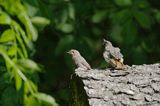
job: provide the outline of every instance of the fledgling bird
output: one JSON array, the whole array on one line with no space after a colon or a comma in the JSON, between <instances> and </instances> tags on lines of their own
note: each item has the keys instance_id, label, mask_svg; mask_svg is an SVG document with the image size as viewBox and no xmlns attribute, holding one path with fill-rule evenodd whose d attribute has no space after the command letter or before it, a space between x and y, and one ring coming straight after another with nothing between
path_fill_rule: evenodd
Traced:
<instances>
[{"instance_id":1,"label":"fledgling bird","mask_svg":"<svg viewBox=\"0 0 160 106\"><path fill-rule=\"evenodd\" d=\"M105 45L105 50L103 54L103 56L106 62L110 64L114 69L124 69L125 67L125 65L123 63L124 59L123 61L123 55L121 53L119 48L113 46L111 42L104 39L104 41L103 41Z\"/></svg>"},{"instance_id":2,"label":"fledgling bird","mask_svg":"<svg viewBox=\"0 0 160 106\"><path fill-rule=\"evenodd\" d=\"M91 67L87 62L81 55L77 50L73 49L72 49L68 52L66 52L72 55L72 59L73 59L77 67L84 70L90 70L91 68Z\"/></svg>"}]
</instances>

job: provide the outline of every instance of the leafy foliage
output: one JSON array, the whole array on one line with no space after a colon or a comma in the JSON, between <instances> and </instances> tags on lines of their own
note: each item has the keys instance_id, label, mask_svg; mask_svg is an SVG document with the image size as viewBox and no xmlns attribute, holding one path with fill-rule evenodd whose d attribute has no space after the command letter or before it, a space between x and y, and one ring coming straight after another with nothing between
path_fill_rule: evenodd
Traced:
<instances>
[{"instance_id":1,"label":"leafy foliage","mask_svg":"<svg viewBox=\"0 0 160 106\"><path fill-rule=\"evenodd\" d=\"M40 77L43 81L42 85L42 90L52 93L63 105L69 100L67 94L69 94L68 86L70 75L74 69L72 61L69 56L65 52L72 48L78 49L81 53L91 65L94 68L106 68L106 63L102 57L103 49L102 39L105 38L113 42L113 45L120 47L121 51L124 55L125 64L131 65L134 64L147 64L152 63L159 62L160 58L159 54L160 52L159 33L160 11L160 2L157 0L93 0L53 0L35 0L34 4L31 0L26 0L34 7L40 10L42 15L48 17L51 21L51 25L45 29L45 31L41 34L47 36L40 36L37 42L37 48L38 52L35 56L36 60L38 60L43 64L45 64L47 72L44 76Z\"/></svg>"},{"instance_id":2,"label":"leafy foliage","mask_svg":"<svg viewBox=\"0 0 160 106\"><path fill-rule=\"evenodd\" d=\"M3 106L15 106L19 105L32 106L36 105L37 106L57 106L57 104L53 98L49 95L42 93L38 92L37 84L38 80L36 76L37 76L38 72L42 70L38 64L32 60L31 59L32 54L35 50L32 42L37 40L38 34L36 28L33 26L32 21L28 15L24 5L25 3L24 1L23 3L19 0L0 0L0 56L1 54L0 61L0 68L1 66L0 73L0 87L1 85L0 92L1 90L0 97L0 105ZM49 24L49 22L47 19L40 17L32 17L34 23L40 24L43 26Z\"/></svg>"},{"instance_id":3,"label":"leafy foliage","mask_svg":"<svg viewBox=\"0 0 160 106\"><path fill-rule=\"evenodd\" d=\"M125 63L129 65L136 64L146 64L159 62L160 58L160 39L159 35L160 17L160 4L159 0L96 0L92 1L80 0L24 0L20 2L20 0L0 0L0 25L1 23L0 30L1 58L0 75L4 77L0 77L0 91L4 91L7 88L17 96L18 102L22 104L23 100L27 106L35 105L39 105L47 102L51 104L54 102L44 101L45 94L38 93L38 98L31 93L28 94L26 99L19 98L26 93L22 91L31 92L30 89L26 89L29 82L33 93L38 92L36 84L39 81L36 76L40 69L38 64L31 59L35 51L33 41L36 41L36 55L34 55L34 59L40 63L45 65L46 69L46 73L40 74L40 90L49 93L54 96L61 106L68 105L69 99L69 83L70 75L74 69L72 61L68 55L65 52L72 48L78 49L81 53L91 65L94 68L106 68L106 63L102 56L103 48L102 39L105 38L111 41L116 46L120 47L124 57ZM13 100L12 103L16 105L17 100L12 99L4 100L6 94L0 93L0 94L3 99L0 102L0 106L3 101ZM39 39L37 40L38 35L36 28L41 31ZM42 31L45 25L51 23L51 24ZM27 79L27 84L23 79L24 75ZM46 19L38 16L47 17L50 21ZM45 97L51 100L50 97ZM23 75L19 74L20 71ZM19 71L17 73L17 67ZM19 90L17 95L18 88ZM43 103L39 101L43 101Z\"/></svg>"}]
</instances>

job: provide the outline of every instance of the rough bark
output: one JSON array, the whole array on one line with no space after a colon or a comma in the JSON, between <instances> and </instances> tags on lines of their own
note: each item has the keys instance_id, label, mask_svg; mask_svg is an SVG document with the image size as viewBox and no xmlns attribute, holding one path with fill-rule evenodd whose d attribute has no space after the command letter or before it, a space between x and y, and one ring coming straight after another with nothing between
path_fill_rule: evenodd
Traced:
<instances>
[{"instance_id":1,"label":"rough bark","mask_svg":"<svg viewBox=\"0 0 160 106\"><path fill-rule=\"evenodd\" d=\"M98 69L93 69L88 71L84 70L77 69L75 70L75 74L72 75L71 81L71 85L72 103L71 101L72 106L124 106L160 106L160 64L154 64L150 65L134 65L124 70L118 70L104 69L106 70Z\"/></svg>"}]
</instances>

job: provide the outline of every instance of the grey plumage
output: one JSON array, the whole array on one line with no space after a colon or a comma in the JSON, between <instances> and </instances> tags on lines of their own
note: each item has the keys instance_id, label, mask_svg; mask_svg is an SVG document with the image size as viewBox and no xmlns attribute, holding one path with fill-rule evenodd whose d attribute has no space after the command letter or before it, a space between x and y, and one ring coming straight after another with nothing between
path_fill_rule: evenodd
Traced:
<instances>
[{"instance_id":1,"label":"grey plumage","mask_svg":"<svg viewBox=\"0 0 160 106\"><path fill-rule=\"evenodd\" d=\"M113 46L111 42L104 39L105 49L103 55L104 58L106 62L110 64L110 65L116 69L123 69L124 67L123 60L123 56L120 52L120 49L116 47Z\"/></svg>"},{"instance_id":2,"label":"grey plumage","mask_svg":"<svg viewBox=\"0 0 160 106\"><path fill-rule=\"evenodd\" d=\"M66 52L72 55L72 59L73 59L75 63L78 68L87 69L85 70L91 69L91 67L87 62L81 55L77 50L73 49L72 49L68 52Z\"/></svg>"},{"instance_id":3,"label":"grey plumage","mask_svg":"<svg viewBox=\"0 0 160 106\"><path fill-rule=\"evenodd\" d=\"M104 39L105 47L105 51L109 53L112 57L116 59L120 59L124 57L123 56L120 52L120 49L116 47L113 46L110 41L108 41Z\"/></svg>"},{"instance_id":4,"label":"grey plumage","mask_svg":"<svg viewBox=\"0 0 160 106\"><path fill-rule=\"evenodd\" d=\"M111 54L115 59L119 59L123 58L123 56L120 52L120 49L118 48L114 48L114 50L109 52L111 53Z\"/></svg>"}]
</instances>

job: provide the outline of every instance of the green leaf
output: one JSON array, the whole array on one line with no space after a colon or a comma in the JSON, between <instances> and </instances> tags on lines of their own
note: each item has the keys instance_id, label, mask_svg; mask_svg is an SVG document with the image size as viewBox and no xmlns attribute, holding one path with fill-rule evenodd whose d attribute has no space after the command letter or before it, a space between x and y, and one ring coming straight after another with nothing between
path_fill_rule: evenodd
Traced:
<instances>
[{"instance_id":1,"label":"green leaf","mask_svg":"<svg viewBox=\"0 0 160 106\"><path fill-rule=\"evenodd\" d=\"M135 6L141 9L147 8L151 8L149 7L150 5L149 1L145 0L137 0L139 1L135 1L134 4Z\"/></svg>"},{"instance_id":2,"label":"green leaf","mask_svg":"<svg viewBox=\"0 0 160 106\"><path fill-rule=\"evenodd\" d=\"M45 26L49 24L50 24L50 20L47 20L49 19L42 17L36 16L31 18L32 23L36 25Z\"/></svg>"},{"instance_id":3,"label":"green leaf","mask_svg":"<svg viewBox=\"0 0 160 106\"><path fill-rule=\"evenodd\" d=\"M19 91L22 85L22 80L18 73L16 71L14 72L15 74L15 78L16 90Z\"/></svg>"},{"instance_id":4,"label":"green leaf","mask_svg":"<svg viewBox=\"0 0 160 106\"><path fill-rule=\"evenodd\" d=\"M3 106L16 106L17 105L16 102L17 97L16 92L16 90L12 87L11 86L7 88L3 91L2 96L2 98L1 98Z\"/></svg>"},{"instance_id":5,"label":"green leaf","mask_svg":"<svg viewBox=\"0 0 160 106\"><path fill-rule=\"evenodd\" d=\"M50 104L52 106L57 106L59 105L55 102L54 98L49 95L42 93L37 93L33 95L37 98L37 99Z\"/></svg>"},{"instance_id":6,"label":"green leaf","mask_svg":"<svg viewBox=\"0 0 160 106\"><path fill-rule=\"evenodd\" d=\"M92 20L94 23L98 23L102 21L102 20L106 18L107 12L108 11L105 10L101 11L95 11L97 12L93 15Z\"/></svg>"},{"instance_id":7,"label":"green leaf","mask_svg":"<svg viewBox=\"0 0 160 106\"><path fill-rule=\"evenodd\" d=\"M27 69L33 70L38 71L42 70L41 69L36 62L33 61L29 59L21 59L17 61L17 64ZM25 70L27 71L29 70Z\"/></svg>"},{"instance_id":8,"label":"green leaf","mask_svg":"<svg viewBox=\"0 0 160 106\"><path fill-rule=\"evenodd\" d=\"M122 29L121 25L117 24L115 25L113 25L109 35L111 38L118 42L122 42L122 39L123 41L121 34L122 36L122 31L123 27Z\"/></svg>"},{"instance_id":9,"label":"green leaf","mask_svg":"<svg viewBox=\"0 0 160 106\"><path fill-rule=\"evenodd\" d=\"M28 85L28 80L26 81L24 81L24 94L26 94L30 93L30 91L31 87L29 86Z\"/></svg>"},{"instance_id":10,"label":"green leaf","mask_svg":"<svg viewBox=\"0 0 160 106\"><path fill-rule=\"evenodd\" d=\"M32 50L34 49L33 44L31 41L31 39L30 41L25 32L21 27L16 21L12 20L12 24L14 31L15 29L17 34L18 32L20 36L21 35L24 41L24 42L29 49ZM21 43L21 47L23 45L25 45ZM19 37L19 42L21 42L20 39ZM22 48L24 49L23 46Z\"/></svg>"},{"instance_id":11,"label":"green leaf","mask_svg":"<svg viewBox=\"0 0 160 106\"><path fill-rule=\"evenodd\" d=\"M29 33L32 37L32 41L36 41L38 38L38 32L36 28L31 24L28 26L27 27L28 35Z\"/></svg>"},{"instance_id":12,"label":"green leaf","mask_svg":"<svg viewBox=\"0 0 160 106\"><path fill-rule=\"evenodd\" d=\"M71 3L69 3L69 5L68 9L69 13L68 13L70 18L74 20L75 18L75 9L73 4Z\"/></svg>"},{"instance_id":13,"label":"green leaf","mask_svg":"<svg viewBox=\"0 0 160 106\"><path fill-rule=\"evenodd\" d=\"M129 20L127 19L130 19L132 15L132 11L129 9L125 9L121 10L115 13L116 14L111 17L114 24L119 24L117 23L123 24L127 21Z\"/></svg>"},{"instance_id":14,"label":"green leaf","mask_svg":"<svg viewBox=\"0 0 160 106\"><path fill-rule=\"evenodd\" d=\"M30 3L25 2L25 5L27 9L27 12L30 17L35 16L39 9L38 8L38 7L28 4ZM37 2L36 0L34 1ZM33 1L32 2L33 4Z\"/></svg>"},{"instance_id":15,"label":"green leaf","mask_svg":"<svg viewBox=\"0 0 160 106\"><path fill-rule=\"evenodd\" d=\"M138 33L137 28L135 24L132 20L129 20L124 24L122 33L123 37L124 40L126 45L133 44L135 41L136 35L137 37L137 31Z\"/></svg>"},{"instance_id":16,"label":"green leaf","mask_svg":"<svg viewBox=\"0 0 160 106\"><path fill-rule=\"evenodd\" d=\"M28 106L41 106L41 105L35 98L35 96L34 98L31 94L30 96L25 98L25 104L23 105Z\"/></svg>"},{"instance_id":17,"label":"green leaf","mask_svg":"<svg viewBox=\"0 0 160 106\"><path fill-rule=\"evenodd\" d=\"M15 40L15 34L13 30L9 29L7 30L5 30L0 37L0 43L8 42L14 40Z\"/></svg>"},{"instance_id":18,"label":"green leaf","mask_svg":"<svg viewBox=\"0 0 160 106\"><path fill-rule=\"evenodd\" d=\"M26 94L31 93L32 94L38 92L38 88L37 87L32 81L27 79L28 80L24 81L24 93Z\"/></svg>"},{"instance_id":19,"label":"green leaf","mask_svg":"<svg viewBox=\"0 0 160 106\"><path fill-rule=\"evenodd\" d=\"M142 27L146 29L149 29L151 26L151 20L149 15L144 13L145 12L140 11L136 11L135 13L134 11L134 16L137 21L140 25Z\"/></svg>"},{"instance_id":20,"label":"green leaf","mask_svg":"<svg viewBox=\"0 0 160 106\"><path fill-rule=\"evenodd\" d=\"M72 24L64 23L65 24L61 24L58 26L58 30L59 29L64 32L67 33L69 33L73 31L73 29L74 29Z\"/></svg>"},{"instance_id":21,"label":"green leaf","mask_svg":"<svg viewBox=\"0 0 160 106\"><path fill-rule=\"evenodd\" d=\"M72 35L68 35L60 39L60 41L59 41L57 46L55 50L55 55L57 55L65 51L66 50L68 50L65 48L68 48L69 44L70 46L72 42L73 44L74 38Z\"/></svg>"},{"instance_id":22,"label":"green leaf","mask_svg":"<svg viewBox=\"0 0 160 106\"><path fill-rule=\"evenodd\" d=\"M20 36L18 32L15 34L15 35L17 39L17 40L20 44L21 48L20 51L22 51L25 58L26 57L27 59L28 55L27 50L24 44L23 40Z\"/></svg>"},{"instance_id":23,"label":"green leaf","mask_svg":"<svg viewBox=\"0 0 160 106\"><path fill-rule=\"evenodd\" d=\"M27 80L27 82L30 86L33 91L36 92L38 91L38 89L34 82L30 80Z\"/></svg>"},{"instance_id":24,"label":"green leaf","mask_svg":"<svg viewBox=\"0 0 160 106\"><path fill-rule=\"evenodd\" d=\"M8 55L12 56L17 54L17 46L16 45L12 45L14 46L9 47L7 52L8 54Z\"/></svg>"},{"instance_id":25,"label":"green leaf","mask_svg":"<svg viewBox=\"0 0 160 106\"><path fill-rule=\"evenodd\" d=\"M28 79L26 77L17 66L9 57L7 54L7 53L4 47L2 46L0 46L0 54L2 55L6 62L6 64L8 64L14 69L15 69L22 79L25 81Z\"/></svg>"},{"instance_id":26,"label":"green leaf","mask_svg":"<svg viewBox=\"0 0 160 106\"><path fill-rule=\"evenodd\" d=\"M25 58L25 56L23 54L22 50L19 48L17 48L17 53L20 58Z\"/></svg>"},{"instance_id":27,"label":"green leaf","mask_svg":"<svg viewBox=\"0 0 160 106\"><path fill-rule=\"evenodd\" d=\"M132 5L132 0L114 0L117 5L122 6L128 6Z\"/></svg>"},{"instance_id":28,"label":"green leaf","mask_svg":"<svg viewBox=\"0 0 160 106\"><path fill-rule=\"evenodd\" d=\"M3 13L0 9L0 24L4 24L9 25L11 23L11 19L9 15L4 12Z\"/></svg>"},{"instance_id":29,"label":"green leaf","mask_svg":"<svg viewBox=\"0 0 160 106\"><path fill-rule=\"evenodd\" d=\"M160 11L158 10L154 10L155 16L156 19L159 24L160 22Z\"/></svg>"},{"instance_id":30,"label":"green leaf","mask_svg":"<svg viewBox=\"0 0 160 106\"><path fill-rule=\"evenodd\" d=\"M38 37L38 33L36 29L33 25L30 19L25 12L19 15L18 16L19 20L24 24L27 31L28 38L33 41L36 41Z\"/></svg>"},{"instance_id":31,"label":"green leaf","mask_svg":"<svg viewBox=\"0 0 160 106\"><path fill-rule=\"evenodd\" d=\"M0 45L0 55L2 55L5 61L5 64L8 72L9 71L10 73L12 66L6 59L7 58L9 58L7 54L7 52L5 46ZM14 74L11 74L10 78L12 79Z\"/></svg>"},{"instance_id":32,"label":"green leaf","mask_svg":"<svg viewBox=\"0 0 160 106\"><path fill-rule=\"evenodd\" d=\"M57 24L63 24L67 22L68 18L68 12L65 8L62 12L60 18L59 16L60 20L61 23L57 23ZM54 21L56 22L56 20ZM60 25L58 25L58 26L59 26Z\"/></svg>"}]
</instances>

